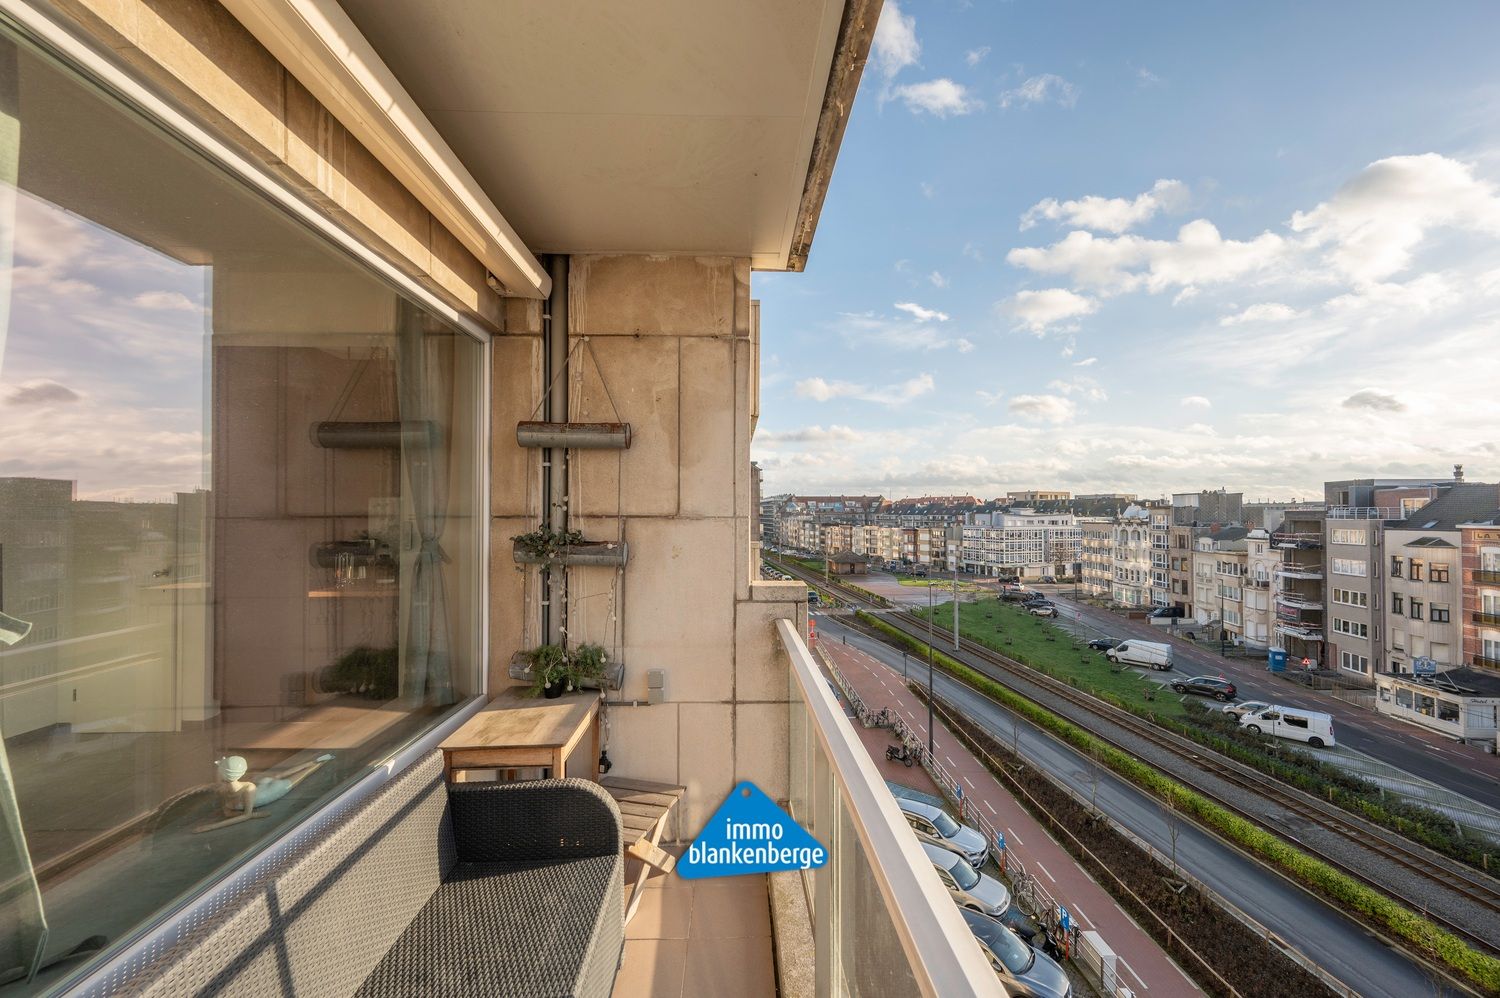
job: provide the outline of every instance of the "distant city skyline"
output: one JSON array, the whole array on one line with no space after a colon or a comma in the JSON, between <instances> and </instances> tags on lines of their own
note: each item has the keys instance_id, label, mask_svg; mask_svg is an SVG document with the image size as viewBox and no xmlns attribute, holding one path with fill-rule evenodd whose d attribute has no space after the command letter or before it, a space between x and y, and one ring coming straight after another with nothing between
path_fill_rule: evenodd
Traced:
<instances>
[{"instance_id":1,"label":"distant city skyline","mask_svg":"<svg viewBox=\"0 0 1500 998\"><path fill-rule=\"evenodd\" d=\"M805 275L755 274L751 290L763 303L762 417L753 452L764 468L766 491L999 494L1014 487L1159 495L1223 485L1248 495L1316 496L1324 479L1442 475L1461 462L1473 481L1500 478L1499 397L1491 389L1491 351L1500 322L1500 78L1487 41L1500 29L1500 7L1476 3L1445 5L1443 18L1403 4L1140 8L888 0Z\"/></svg>"}]
</instances>

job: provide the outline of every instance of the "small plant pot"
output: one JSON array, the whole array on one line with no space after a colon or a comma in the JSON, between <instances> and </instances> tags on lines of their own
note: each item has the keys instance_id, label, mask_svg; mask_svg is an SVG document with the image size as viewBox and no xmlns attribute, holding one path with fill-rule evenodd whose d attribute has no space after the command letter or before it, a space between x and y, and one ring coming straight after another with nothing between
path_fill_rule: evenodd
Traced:
<instances>
[{"instance_id":1,"label":"small plant pot","mask_svg":"<svg viewBox=\"0 0 1500 998\"><path fill-rule=\"evenodd\" d=\"M545 699L555 699L561 697L564 691L563 683L559 682L555 682L544 688L542 694Z\"/></svg>"}]
</instances>

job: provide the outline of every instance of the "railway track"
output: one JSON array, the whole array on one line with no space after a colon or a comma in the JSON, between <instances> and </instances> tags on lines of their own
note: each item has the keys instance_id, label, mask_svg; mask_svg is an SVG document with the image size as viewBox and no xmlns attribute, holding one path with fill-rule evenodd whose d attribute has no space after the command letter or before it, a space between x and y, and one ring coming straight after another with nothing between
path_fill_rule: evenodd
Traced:
<instances>
[{"instance_id":1,"label":"railway track","mask_svg":"<svg viewBox=\"0 0 1500 998\"><path fill-rule=\"evenodd\" d=\"M1426 916L1482 950L1500 953L1500 885L1477 871L1471 871L1385 829L1359 821L1340 808L1282 784L1278 779L1218 755L1201 745L1029 667L971 639L963 638L959 646L971 666L1014 689L1016 681L1057 697L1113 727L1176 756L1194 768L1340 838L1369 857L1369 865L1346 862L1315 843L1295 839L1265 816L1195 782L1194 789L1228 810L1277 835L1289 839L1352 878L1419 910ZM1379 869L1381 863L1391 864L1433 883L1479 915L1473 922L1414 902L1390 882L1371 875L1367 869ZM907 612L881 614L885 621L918 641L927 642L927 624ZM878 609L849 587L820 582L859 608ZM1090 731L1124 751L1136 751L1093 724ZM781 564L786 571L807 581L805 569ZM1015 690L1037 701L1029 690Z\"/></svg>"}]
</instances>

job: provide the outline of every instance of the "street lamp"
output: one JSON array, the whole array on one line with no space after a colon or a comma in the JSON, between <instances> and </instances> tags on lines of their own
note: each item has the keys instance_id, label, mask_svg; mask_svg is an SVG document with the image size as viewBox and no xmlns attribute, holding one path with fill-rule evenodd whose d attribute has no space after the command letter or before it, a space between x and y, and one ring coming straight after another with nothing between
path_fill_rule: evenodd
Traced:
<instances>
[{"instance_id":1,"label":"street lamp","mask_svg":"<svg viewBox=\"0 0 1500 998\"><path fill-rule=\"evenodd\" d=\"M960 632L958 596L958 559L955 553L953 572L953 587L952 591L953 609L953 648L955 652L960 651Z\"/></svg>"},{"instance_id":2,"label":"street lamp","mask_svg":"<svg viewBox=\"0 0 1500 998\"><path fill-rule=\"evenodd\" d=\"M929 593L928 638L927 642L928 652L928 722L927 726L928 740L928 752L930 758L933 754L934 748L933 719L933 671L934 667L933 622L935 611L933 589L930 583L927 588Z\"/></svg>"}]
</instances>

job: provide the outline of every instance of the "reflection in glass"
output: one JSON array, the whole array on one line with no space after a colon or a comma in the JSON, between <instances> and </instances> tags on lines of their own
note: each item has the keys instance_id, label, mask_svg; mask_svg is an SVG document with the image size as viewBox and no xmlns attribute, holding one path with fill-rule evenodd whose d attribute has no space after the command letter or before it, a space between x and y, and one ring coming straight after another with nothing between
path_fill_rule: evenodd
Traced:
<instances>
[{"instance_id":1,"label":"reflection in glass","mask_svg":"<svg viewBox=\"0 0 1500 998\"><path fill-rule=\"evenodd\" d=\"M479 690L477 443L483 346L425 313L226 177L28 49L0 40L0 612L0 878L0 991L21 993L61 981L274 835Z\"/></svg>"}]
</instances>

